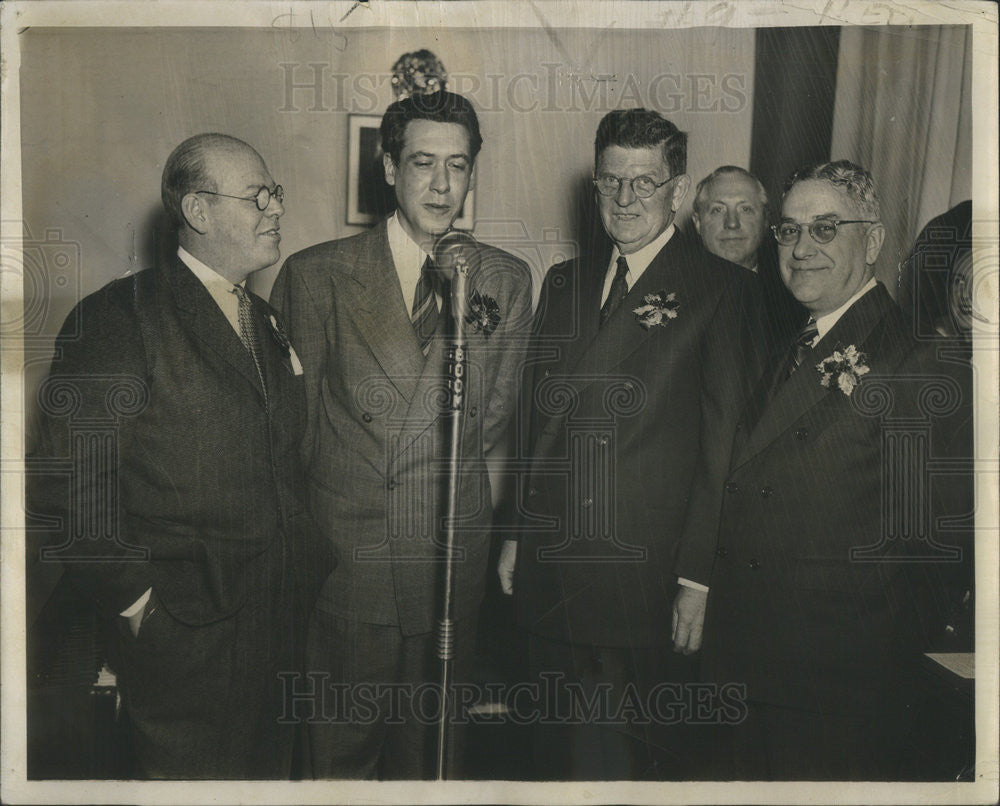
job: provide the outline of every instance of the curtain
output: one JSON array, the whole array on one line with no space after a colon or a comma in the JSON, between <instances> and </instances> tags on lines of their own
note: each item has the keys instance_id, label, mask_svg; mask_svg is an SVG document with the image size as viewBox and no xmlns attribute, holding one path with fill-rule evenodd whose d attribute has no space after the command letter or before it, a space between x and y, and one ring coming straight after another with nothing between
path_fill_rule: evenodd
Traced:
<instances>
[{"instance_id":1,"label":"curtain","mask_svg":"<svg viewBox=\"0 0 1000 806\"><path fill-rule=\"evenodd\" d=\"M879 193L887 238L875 272L893 294L897 291L899 263L905 258L921 228L931 219L971 196L971 102L972 26L929 26L905 28L844 28L841 33L831 151L831 159L849 159L867 168L873 174Z\"/></svg>"}]
</instances>

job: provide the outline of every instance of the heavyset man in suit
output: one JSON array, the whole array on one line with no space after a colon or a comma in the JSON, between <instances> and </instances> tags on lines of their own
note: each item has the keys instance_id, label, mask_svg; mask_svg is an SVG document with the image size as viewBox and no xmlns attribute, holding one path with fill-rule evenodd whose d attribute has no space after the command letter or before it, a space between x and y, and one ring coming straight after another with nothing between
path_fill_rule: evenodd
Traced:
<instances>
[{"instance_id":1,"label":"heavyset man in suit","mask_svg":"<svg viewBox=\"0 0 1000 806\"><path fill-rule=\"evenodd\" d=\"M543 287L523 390L522 448L532 463L520 496L520 540L504 542L498 571L505 591L514 593L517 622L528 634L529 677L545 691L547 678L583 686L587 696L610 686L610 708L616 712L629 690L644 700L655 683L693 679L692 660L670 651L689 653L698 645L724 474L736 421L750 385L752 321L758 306L753 276L708 253L676 232L673 218L691 184L686 171L686 135L654 111L633 109L611 112L600 122L595 140L594 194L605 232L594 233L580 258L551 267ZM601 714L582 716L559 697L535 704L539 714L565 714L564 725L536 727L534 747L539 777L575 779L681 777L692 772L681 758L680 737L663 725L643 728L639 715L631 724L600 725Z\"/></svg>"},{"instance_id":2,"label":"heavyset man in suit","mask_svg":"<svg viewBox=\"0 0 1000 806\"><path fill-rule=\"evenodd\" d=\"M37 491L38 508L62 521L61 543L45 556L61 559L70 578L113 624L109 652L128 719L140 775L161 778L288 778L291 774L296 726L279 720L287 714L281 673L295 673L304 663L305 616L332 564L332 552L309 525L297 451L305 425L304 379L274 310L243 287L247 276L278 261L283 196L259 154L244 142L223 134L201 134L184 141L171 154L162 173L162 201L177 228L179 249L159 267L114 281L81 301L59 335L51 375L41 389L41 456L71 458L70 474L45 474Z\"/></svg>"},{"instance_id":3,"label":"heavyset man in suit","mask_svg":"<svg viewBox=\"0 0 1000 806\"><path fill-rule=\"evenodd\" d=\"M412 699L438 678L432 633L440 595L442 495L446 471L442 411L447 398L444 383L450 302L448 288L429 259L436 238L450 229L465 201L482 141L475 112L466 98L445 91L398 100L387 109L381 125L385 178L394 189L398 209L389 219L360 235L317 245L288 258L275 284L271 301L284 312L305 368L310 421L304 447L309 472L312 509L330 540L340 548L341 562L318 600L309 632L309 665L319 704L310 720L314 774L328 778L423 778L430 774L433 748L427 707ZM483 595L492 515L491 490L484 459L504 433L514 401L525 345L517 336L530 330L530 277L526 264L501 250L480 244L469 281L470 295L480 294L480 314L491 308L496 316L482 329L470 328L457 536L460 547L455 576L456 638L455 680L469 679L478 607ZM365 718L346 713L322 693L331 682L347 686L347 703L362 685L386 687ZM451 775L460 774L461 736L452 741Z\"/></svg>"},{"instance_id":4,"label":"heavyset man in suit","mask_svg":"<svg viewBox=\"0 0 1000 806\"><path fill-rule=\"evenodd\" d=\"M777 355L740 423L726 480L722 518L708 604L703 667L707 680L745 684L749 716L733 729L732 777L790 779L893 779L903 774L900 762L915 709L907 706L919 653L943 633L946 612L941 573L959 565L963 518L973 510L968 475L950 459L971 459L970 389L962 361L937 360L935 343L917 343L873 269L885 236L871 175L848 161L802 168L786 185L779 222L774 228L783 280L810 317L793 343ZM943 461L944 475L930 472Z\"/></svg>"}]
</instances>

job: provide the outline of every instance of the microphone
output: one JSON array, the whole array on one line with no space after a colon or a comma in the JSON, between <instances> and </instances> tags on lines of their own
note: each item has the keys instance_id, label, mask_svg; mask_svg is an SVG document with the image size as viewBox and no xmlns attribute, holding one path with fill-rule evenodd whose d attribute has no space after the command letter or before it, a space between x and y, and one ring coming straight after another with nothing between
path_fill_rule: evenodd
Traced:
<instances>
[{"instance_id":1,"label":"microphone","mask_svg":"<svg viewBox=\"0 0 1000 806\"><path fill-rule=\"evenodd\" d=\"M477 240L469 233L459 230L449 230L438 237L433 247L432 258L435 265L442 276L451 279L451 309L457 323L462 322L467 313L468 304L466 290L466 283L469 273L478 269L480 260L480 251Z\"/></svg>"}]
</instances>

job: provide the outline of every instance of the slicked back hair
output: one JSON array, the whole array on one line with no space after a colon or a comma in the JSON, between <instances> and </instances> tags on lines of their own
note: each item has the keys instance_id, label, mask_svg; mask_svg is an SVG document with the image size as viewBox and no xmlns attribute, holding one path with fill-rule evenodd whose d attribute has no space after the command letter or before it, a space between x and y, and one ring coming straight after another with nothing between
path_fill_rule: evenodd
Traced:
<instances>
[{"instance_id":1,"label":"slicked back hair","mask_svg":"<svg viewBox=\"0 0 1000 806\"><path fill-rule=\"evenodd\" d=\"M812 179L821 179L843 189L856 205L862 214L874 220L880 220L880 206L873 179L870 173L860 166L847 160L839 160L811 165L800 168L789 176L784 185L783 198L793 186L799 182Z\"/></svg>"},{"instance_id":2,"label":"slicked back hair","mask_svg":"<svg viewBox=\"0 0 1000 806\"><path fill-rule=\"evenodd\" d=\"M717 178L734 175L743 177L751 181L758 191L763 209L767 210L768 197L764 186L756 176L741 167L732 165L725 165L717 168L697 183L693 205L694 211L701 213L701 205L704 193L710 184Z\"/></svg>"},{"instance_id":3,"label":"slicked back hair","mask_svg":"<svg viewBox=\"0 0 1000 806\"><path fill-rule=\"evenodd\" d=\"M406 127L409 122L419 120L428 120L433 122L458 124L464 127L468 134L471 160L475 161L483 142L476 113L471 103L463 96L446 91L440 91L431 94L411 96L393 103L389 106L383 116L380 127L380 135L383 152L390 155L393 162L398 166L404 144Z\"/></svg>"},{"instance_id":4,"label":"slicked back hair","mask_svg":"<svg viewBox=\"0 0 1000 806\"><path fill-rule=\"evenodd\" d=\"M664 159L672 178L686 173L686 157L687 135L657 112L641 108L624 110L614 110L605 115L598 127L595 139L595 169L603 151L610 146L618 146L624 148L642 148L661 147Z\"/></svg>"},{"instance_id":5,"label":"slicked back hair","mask_svg":"<svg viewBox=\"0 0 1000 806\"><path fill-rule=\"evenodd\" d=\"M208 173L206 156L212 150L237 150L248 149L256 154L255 150L245 142L229 135L218 133L201 133L185 140L175 148L168 158L161 177L161 197L163 205L174 226L179 230L184 226L185 221L181 206L182 199L189 193L201 190L218 192L217 182Z\"/></svg>"}]
</instances>

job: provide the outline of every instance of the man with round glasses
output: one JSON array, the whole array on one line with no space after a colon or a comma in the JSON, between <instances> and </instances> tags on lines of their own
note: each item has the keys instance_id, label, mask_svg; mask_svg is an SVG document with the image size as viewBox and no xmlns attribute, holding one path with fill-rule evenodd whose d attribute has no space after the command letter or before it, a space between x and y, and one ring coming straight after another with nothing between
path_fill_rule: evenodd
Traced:
<instances>
[{"instance_id":1,"label":"man with round glasses","mask_svg":"<svg viewBox=\"0 0 1000 806\"><path fill-rule=\"evenodd\" d=\"M244 142L224 134L200 134L183 141L170 155L162 172L161 199L177 235L177 251L157 267L115 281L84 299L66 321L41 399L41 456L73 459L74 470L67 476L46 476L32 493L39 510L55 516L65 527L51 556L62 560L70 582L95 603L109 630L108 661L115 673L139 777L179 779L287 779L292 775L296 728L288 719L282 675L303 670L306 615L332 565L332 552L306 514L298 453L306 412L301 368L274 309L244 287L247 276L278 261L283 194L258 153ZM102 428L103 439L80 439L80 429Z\"/></svg>"},{"instance_id":2,"label":"man with round glasses","mask_svg":"<svg viewBox=\"0 0 1000 806\"><path fill-rule=\"evenodd\" d=\"M850 161L837 161L802 168L787 181L778 223L773 228L783 281L810 314L798 335L775 356L739 425L727 478L706 619L703 670L707 680L746 685L747 718L731 729L732 750L723 773L735 778L893 780L921 774L914 760L904 756L917 714L915 687L920 654L944 639L947 609L941 575L961 564L961 545L969 536L960 518L972 509L970 485L957 458L970 461L971 389L962 364L938 359L935 343L917 343L885 288L875 280L873 268L886 236L871 175ZM941 461L952 469L934 478L930 468Z\"/></svg>"},{"instance_id":3,"label":"man with round glasses","mask_svg":"<svg viewBox=\"0 0 1000 806\"><path fill-rule=\"evenodd\" d=\"M533 744L538 777L572 779L682 778L693 774L696 742L683 733L678 711L653 695L655 685L677 685L694 677L693 659L683 656L697 650L724 474L735 422L750 384L752 325L759 304L752 274L734 274L731 266L678 234L673 219L691 184L686 171L687 135L655 111L632 109L611 112L602 119L595 139L594 196L604 229L586 239L581 257L552 267L543 286L532 356L523 382L522 439L533 464L522 485L519 540L505 542L498 570L505 590L514 594L518 624L527 632L530 678L552 696L542 696ZM634 696L644 703L641 713L616 721L613 713L578 714L568 691L545 680L585 686L584 697L606 688L612 713Z\"/></svg>"}]
</instances>

